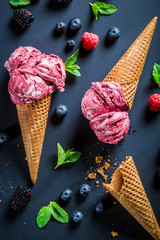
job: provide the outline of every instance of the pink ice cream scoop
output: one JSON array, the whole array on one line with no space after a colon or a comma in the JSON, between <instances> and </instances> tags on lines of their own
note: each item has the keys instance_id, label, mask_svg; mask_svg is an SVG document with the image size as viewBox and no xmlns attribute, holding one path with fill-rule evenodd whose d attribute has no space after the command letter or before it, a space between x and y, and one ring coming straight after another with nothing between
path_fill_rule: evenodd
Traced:
<instances>
[{"instance_id":1,"label":"pink ice cream scoop","mask_svg":"<svg viewBox=\"0 0 160 240\"><path fill-rule=\"evenodd\" d=\"M126 100L125 99L123 91L120 85L116 83L112 82L101 82L103 83L97 82L92 82L92 84L91 88L87 91L82 100L82 104L81 105L83 115L89 120L90 120L99 115L106 112L115 111L127 110L128 109L128 105Z\"/></svg>"},{"instance_id":2,"label":"pink ice cream scoop","mask_svg":"<svg viewBox=\"0 0 160 240\"><path fill-rule=\"evenodd\" d=\"M123 112L119 111L120 112L107 112L100 115L96 117L90 121L90 125L92 129L95 133L98 139L103 142L110 144L116 144L123 139L126 135L129 129L129 125L130 121L127 112Z\"/></svg>"},{"instance_id":3,"label":"pink ice cream scoop","mask_svg":"<svg viewBox=\"0 0 160 240\"><path fill-rule=\"evenodd\" d=\"M26 103L31 103L35 100L40 99L47 95L53 93L57 88L61 92L65 91L64 90L66 74L65 67L61 59L57 56L52 54L50 55L43 54L38 50L32 47L23 47L21 46L14 51L11 55L8 61L6 61L5 65L10 75L10 79L8 87L11 99L15 104L23 105Z\"/></svg>"},{"instance_id":4,"label":"pink ice cream scoop","mask_svg":"<svg viewBox=\"0 0 160 240\"><path fill-rule=\"evenodd\" d=\"M129 129L129 125L130 121L127 112L121 112L128 110L128 105L125 99L123 91L121 87L118 83L110 82L96 82L92 84L91 88L87 91L82 100L81 106L83 115L90 121L90 125L92 129L95 133L99 140L111 144L115 144L124 138L127 133Z\"/></svg>"}]
</instances>

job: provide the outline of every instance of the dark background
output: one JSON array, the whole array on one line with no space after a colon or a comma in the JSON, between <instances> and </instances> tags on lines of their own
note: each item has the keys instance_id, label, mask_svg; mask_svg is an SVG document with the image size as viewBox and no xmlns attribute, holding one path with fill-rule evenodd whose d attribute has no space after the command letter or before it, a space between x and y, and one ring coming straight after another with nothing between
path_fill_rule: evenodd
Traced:
<instances>
[{"instance_id":1,"label":"dark background","mask_svg":"<svg viewBox=\"0 0 160 240\"><path fill-rule=\"evenodd\" d=\"M160 164L160 113L154 114L148 111L147 107L149 96L154 93L160 93L160 91L151 76L152 67L155 62L160 64L160 20L158 22L138 88L132 110L129 113L131 128L125 139L115 146L108 145L98 141L96 137L90 128L88 120L83 117L81 111L81 99L90 86L92 81L102 81L109 71L154 16L159 16L160 0L134 0L104 1L115 6L119 9L116 13L110 16L102 16L96 21L93 16L87 0L74 0L64 9L56 9L51 7L48 0L42 0L36 1L27 7L34 15L35 20L28 29L22 32L16 31L11 22L13 11L8 0L1 0L0 13L1 20L0 31L0 130L9 133L11 141L0 146L0 239L49 239L59 240L64 239L77 240L86 239L101 240L112 239L111 231L118 231L119 235L118 239L128 240L143 239L152 239L148 233L140 226L120 204L114 205L114 200L109 194L105 195L105 190L102 185L103 181L99 175L96 180L100 180L100 188L95 187L95 181L86 181L87 172L97 169L99 166L95 164L95 156L102 154L105 158L102 164L110 157L112 167L109 172L110 175L115 168L114 163L119 163L124 160L126 155L132 155L158 221L160 222L160 188L155 175L157 168ZM9 76L4 64L14 50L21 45L35 47L47 54L55 53L65 61L76 49L80 47L82 34L86 31L98 34L100 40L96 49L87 53L80 48L80 55L78 59L82 76L78 79L68 75L64 94L57 92L53 95L46 132L37 181L35 187L31 185L28 168L21 136L19 129L16 108L10 99L7 88ZM51 220L46 227L40 230L36 224L36 216L41 206L48 205L50 201L58 201L71 216L73 211L80 210L84 213L84 219L76 228L72 223L66 224L61 224ZM20 185L32 189L32 200L21 212L14 212L8 207L15 188ZM65 150L73 147L83 153L78 163L65 165L55 170L57 155L57 141L61 144ZM80 31L72 37L64 33L61 37L54 36L54 28L56 23L62 20L67 23L72 17L79 17L82 21L83 25ZM110 26L117 26L121 32L120 38L112 45L106 44L106 32ZM64 104L69 108L69 113L62 122L58 123L54 116L54 109L60 103ZM91 194L82 202L79 198L77 192L81 183L89 182L92 188ZM70 202L65 205L59 201L60 192L67 187L71 188L74 194ZM94 205L101 200L105 203L105 211L100 215L94 213ZM66 41L72 38L76 40L76 48L70 52L65 51Z\"/></svg>"}]
</instances>

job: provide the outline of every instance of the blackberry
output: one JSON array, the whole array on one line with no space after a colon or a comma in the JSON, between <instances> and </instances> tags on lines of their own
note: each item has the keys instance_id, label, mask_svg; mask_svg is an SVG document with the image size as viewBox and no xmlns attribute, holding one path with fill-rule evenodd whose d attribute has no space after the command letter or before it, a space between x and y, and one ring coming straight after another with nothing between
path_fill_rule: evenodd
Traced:
<instances>
[{"instance_id":1,"label":"blackberry","mask_svg":"<svg viewBox=\"0 0 160 240\"><path fill-rule=\"evenodd\" d=\"M25 206L30 201L32 192L31 191L30 189L25 189L21 186L20 186L17 188L16 189L13 195L10 206L15 210L19 210Z\"/></svg>"},{"instance_id":2,"label":"blackberry","mask_svg":"<svg viewBox=\"0 0 160 240\"><path fill-rule=\"evenodd\" d=\"M13 14L13 18L14 22L20 26L20 27L24 29L28 27L30 24L30 23L34 21L34 19L31 12L30 12L26 9L16 9Z\"/></svg>"},{"instance_id":3,"label":"blackberry","mask_svg":"<svg viewBox=\"0 0 160 240\"><path fill-rule=\"evenodd\" d=\"M63 6L68 4L73 0L52 0L53 4L59 6Z\"/></svg>"}]
</instances>

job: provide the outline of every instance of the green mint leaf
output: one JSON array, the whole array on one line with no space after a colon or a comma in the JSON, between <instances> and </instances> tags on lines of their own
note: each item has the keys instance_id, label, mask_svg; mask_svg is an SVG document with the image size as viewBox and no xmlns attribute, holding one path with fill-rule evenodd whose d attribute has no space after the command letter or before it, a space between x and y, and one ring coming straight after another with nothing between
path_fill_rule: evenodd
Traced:
<instances>
[{"instance_id":1,"label":"green mint leaf","mask_svg":"<svg viewBox=\"0 0 160 240\"><path fill-rule=\"evenodd\" d=\"M79 49L77 49L75 53L71 56L69 57L65 63L65 67L68 66L69 66L75 63L77 60L79 53Z\"/></svg>"},{"instance_id":2,"label":"green mint leaf","mask_svg":"<svg viewBox=\"0 0 160 240\"><path fill-rule=\"evenodd\" d=\"M37 224L39 228L42 228L47 224L51 217L51 212L49 207L45 206L41 208L37 215L36 222L37 220Z\"/></svg>"},{"instance_id":3,"label":"green mint leaf","mask_svg":"<svg viewBox=\"0 0 160 240\"><path fill-rule=\"evenodd\" d=\"M92 10L96 18L97 21L98 17L98 13L100 13L102 15L109 15L115 13L117 10L117 8L112 5L106 4L102 2L94 2L96 3L91 4L93 3L89 3L92 8Z\"/></svg>"},{"instance_id":4,"label":"green mint leaf","mask_svg":"<svg viewBox=\"0 0 160 240\"><path fill-rule=\"evenodd\" d=\"M70 149L66 151L66 154L65 152L59 143L57 144L58 150L58 156L57 167L56 165L55 169L61 165L68 163L75 162L80 158L81 154L81 152L77 151L73 151L73 149Z\"/></svg>"},{"instance_id":5,"label":"green mint leaf","mask_svg":"<svg viewBox=\"0 0 160 240\"><path fill-rule=\"evenodd\" d=\"M74 70L66 68L66 71L76 76L81 76L81 74L78 70Z\"/></svg>"},{"instance_id":6,"label":"green mint leaf","mask_svg":"<svg viewBox=\"0 0 160 240\"><path fill-rule=\"evenodd\" d=\"M55 219L56 220L62 223L68 223L69 221L69 217L66 211L63 210L65 209L63 209L55 202L50 202L50 204L48 206L50 209L52 215Z\"/></svg>"},{"instance_id":7,"label":"green mint leaf","mask_svg":"<svg viewBox=\"0 0 160 240\"><path fill-rule=\"evenodd\" d=\"M70 65L65 68L67 69L76 70L81 68L78 66L78 65L75 64L71 65Z\"/></svg>"},{"instance_id":8,"label":"green mint leaf","mask_svg":"<svg viewBox=\"0 0 160 240\"><path fill-rule=\"evenodd\" d=\"M158 84L159 88L160 86L160 65L159 65L155 63L153 67L152 74L153 78L155 83Z\"/></svg>"},{"instance_id":9,"label":"green mint leaf","mask_svg":"<svg viewBox=\"0 0 160 240\"><path fill-rule=\"evenodd\" d=\"M15 7L20 6L25 6L30 4L32 2L29 0L10 0L10 4Z\"/></svg>"},{"instance_id":10,"label":"green mint leaf","mask_svg":"<svg viewBox=\"0 0 160 240\"><path fill-rule=\"evenodd\" d=\"M55 169L59 166L63 164L65 160L65 152L61 145L59 143L57 144L58 152L58 158L57 167L56 165Z\"/></svg>"}]
</instances>

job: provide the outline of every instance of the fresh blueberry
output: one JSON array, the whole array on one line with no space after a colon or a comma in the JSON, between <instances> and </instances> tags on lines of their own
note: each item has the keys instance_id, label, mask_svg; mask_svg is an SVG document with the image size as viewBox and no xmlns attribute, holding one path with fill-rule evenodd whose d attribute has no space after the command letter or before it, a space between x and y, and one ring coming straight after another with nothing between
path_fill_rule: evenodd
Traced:
<instances>
[{"instance_id":1,"label":"fresh blueberry","mask_svg":"<svg viewBox=\"0 0 160 240\"><path fill-rule=\"evenodd\" d=\"M91 191L91 187L87 184L83 184L80 186L80 190L79 191L80 195L84 197L88 195Z\"/></svg>"},{"instance_id":2,"label":"fresh blueberry","mask_svg":"<svg viewBox=\"0 0 160 240\"><path fill-rule=\"evenodd\" d=\"M99 202L95 207L95 211L98 213L99 213L103 212L104 206L102 203L103 202Z\"/></svg>"},{"instance_id":3,"label":"fresh blueberry","mask_svg":"<svg viewBox=\"0 0 160 240\"><path fill-rule=\"evenodd\" d=\"M74 213L73 211L73 221L76 223L80 223L83 219L83 213L79 211L75 211Z\"/></svg>"},{"instance_id":4,"label":"fresh blueberry","mask_svg":"<svg viewBox=\"0 0 160 240\"><path fill-rule=\"evenodd\" d=\"M64 32L66 28L66 24L63 22L59 22L56 24L56 28L55 28L58 33L63 33Z\"/></svg>"},{"instance_id":5,"label":"fresh blueberry","mask_svg":"<svg viewBox=\"0 0 160 240\"><path fill-rule=\"evenodd\" d=\"M72 49L75 45L75 41L73 40L68 40L66 46L67 48Z\"/></svg>"},{"instance_id":6,"label":"fresh blueberry","mask_svg":"<svg viewBox=\"0 0 160 240\"><path fill-rule=\"evenodd\" d=\"M107 31L107 39L113 41L119 38L120 34L120 30L116 27L112 27L108 29L110 30Z\"/></svg>"},{"instance_id":7,"label":"fresh blueberry","mask_svg":"<svg viewBox=\"0 0 160 240\"><path fill-rule=\"evenodd\" d=\"M6 143L8 140L8 134L1 132L0 135L0 144Z\"/></svg>"},{"instance_id":8,"label":"fresh blueberry","mask_svg":"<svg viewBox=\"0 0 160 240\"><path fill-rule=\"evenodd\" d=\"M68 112L68 108L64 105L62 104L60 104L56 107L55 112L58 117L62 117L66 116Z\"/></svg>"},{"instance_id":9,"label":"fresh blueberry","mask_svg":"<svg viewBox=\"0 0 160 240\"><path fill-rule=\"evenodd\" d=\"M71 32L75 32L79 31L82 25L81 20L78 18L74 18L70 20L68 24L68 28Z\"/></svg>"},{"instance_id":10,"label":"fresh blueberry","mask_svg":"<svg viewBox=\"0 0 160 240\"><path fill-rule=\"evenodd\" d=\"M64 201L69 201L72 197L73 193L71 189L67 188L62 192L61 197L61 199Z\"/></svg>"},{"instance_id":11,"label":"fresh blueberry","mask_svg":"<svg viewBox=\"0 0 160 240\"><path fill-rule=\"evenodd\" d=\"M156 175L159 180L160 178L160 167L158 167L157 170Z\"/></svg>"}]
</instances>

